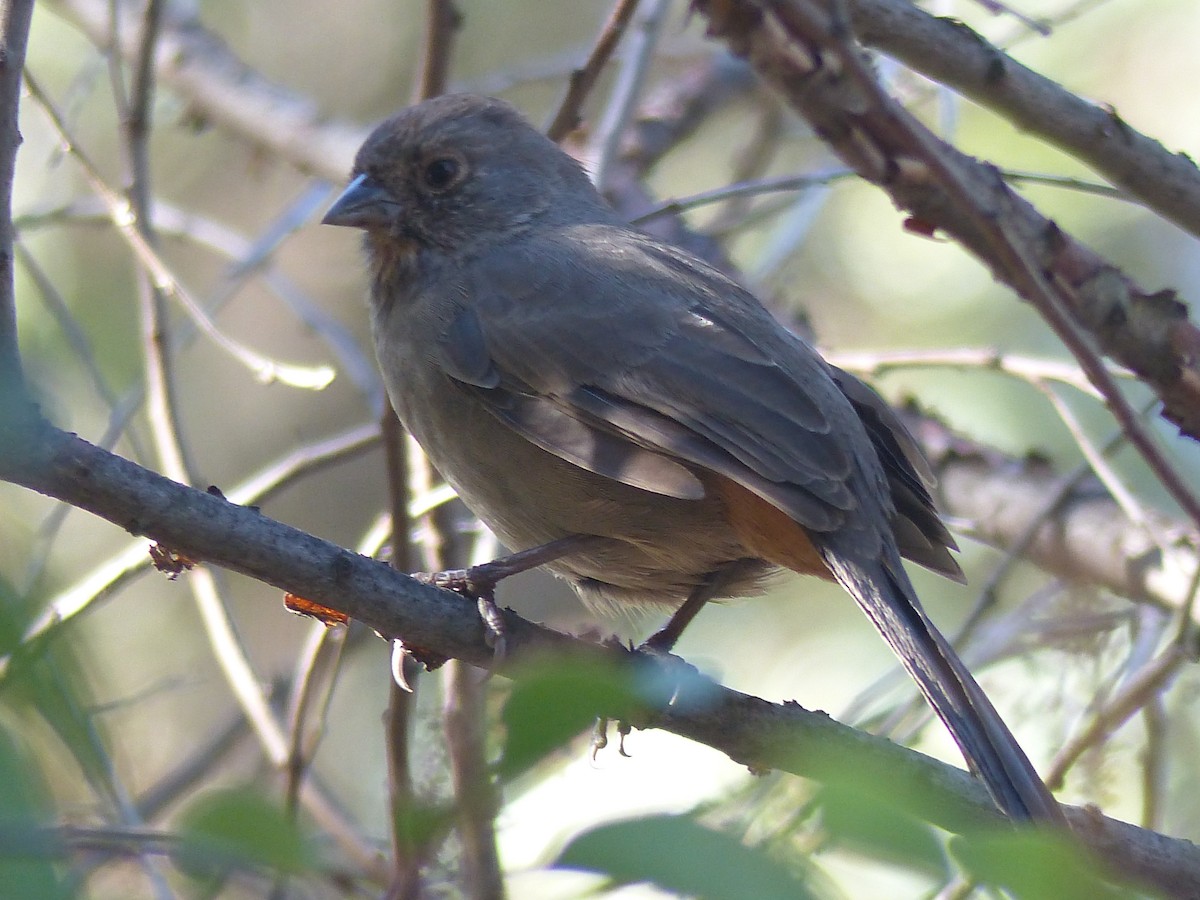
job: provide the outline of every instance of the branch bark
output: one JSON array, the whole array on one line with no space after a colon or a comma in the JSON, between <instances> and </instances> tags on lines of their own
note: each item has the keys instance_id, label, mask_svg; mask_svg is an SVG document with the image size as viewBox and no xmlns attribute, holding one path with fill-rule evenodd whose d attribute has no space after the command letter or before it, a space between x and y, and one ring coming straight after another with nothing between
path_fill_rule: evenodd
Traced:
<instances>
[{"instance_id":1,"label":"branch bark","mask_svg":"<svg viewBox=\"0 0 1200 900\"><path fill-rule=\"evenodd\" d=\"M1195 528L1159 513L1150 513L1150 531L1133 522L1093 475L1077 484L1042 522L1021 556L1067 582L1101 587L1120 596L1178 611L1187 603L1199 561L1200 536ZM1045 459L1014 457L960 437L937 420L909 408L902 418L923 448L938 478L937 499L940 508L951 517L969 523L967 530L978 539L1001 549L1014 546L1043 512L1046 498L1057 492L1062 475Z\"/></svg>"},{"instance_id":2,"label":"branch bark","mask_svg":"<svg viewBox=\"0 0 1200 900\"><path fill-rule=\"evenodd\" d=\"M26 49L33 8L33 0L8 0L0 6L0 407L24 403L24 386L17 337L13 250L14 236L11 213L11 204L16 157L21 140L18 124L19 97Z\"/></svg>"},{"instance_id":3,"label":"branch bark","mask_svg":"<svg viewBox=\"0 0 1200 900\"><path fill-rule=\"evenodd\" d=\"M611 665L658 665L635 654L556 633L505 611L506 659L496 663L474 603L453 593L422 584L385 565L268 518L254 509L233 505L220 496L180 485L42 422L34 425L0 419L0 477L92 512L136 534L145 535L192 559L225 567L346 613L388 637L404 635L405 645L519 677L522 663L551 653ZM954 832L1003 823L980 783L966 772L853 729L792 703L776 704L721 687L699 676L682 679L672 670L670 682L680 688L639 709L597 710L640 727L657 727L707 744L756 769L775 768L820 780L853 777L860 790L874 778L913 783L914 814ZM1200 895L1200 847L1108 818L1091 808L1066 810L1074 831L1113 869L1175 897Z\"/></svg>"},{"instance_id":4,"label":"branch bark","mask_svg":"<svg viewBox=\"0 0 1200 900\"><path fill-rule=\"evenodd\" d=\"M979 104L1008 119L1022 131L1061 148L1083 162L1151 210L1196 235L1200 235L1200 170L1186 154L1169 152L1162 144L1131 127L1111 108L1092 104L1012 58L959 21L935 16L904 0L849 0L850 15L857 36L867 45L883 52L933 80L950 87Z\"/></svg>"},{"instance_id":5,"label":"branch bark","mask_svg":"<svg viewBox=\"0 0 1200 900\"><path fill-rule=\"evenodd\" d=\"M1076 357L1150 467L1193 519L1200 523L1200 501L1166 461L1098 360L1092 343L1140 376L1163 401L1164 415L1191 437L1200 437L1200 330L1188 319L1186 307L1170 292L1147 293L1110 263L1068 235L1007 186L993 168L941 141L879 87L840 17L842 6L809 0L696 0L694 5L709 21L709 35L723 39L734 53L745 57L858 175L886 191L898 207L912 214L908 224L923 233L943 230L969 250L1024 299L1032 303Z\"/></svg>"}]
</instances>

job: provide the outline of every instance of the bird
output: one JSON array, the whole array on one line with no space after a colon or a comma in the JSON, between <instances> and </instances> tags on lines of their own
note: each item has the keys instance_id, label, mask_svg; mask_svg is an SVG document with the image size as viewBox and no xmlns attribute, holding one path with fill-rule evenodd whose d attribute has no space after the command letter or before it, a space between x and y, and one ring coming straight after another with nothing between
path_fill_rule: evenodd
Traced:
<instances>
[{"instance_id":1,"label":"bird","mask_svg":"<svg viewBox=\"0 0 1200 900\"><path fill-rule=\"evenodd\" d=\"M376 353L391 402L402 423L470 509L514 551L549 547L546 565L592 605L668 605L678 612L650 642L669 650L682 629L708 600L755 594L781 569L835 581L851 595L898 657L999 807L1011 820L1060 821L1059 807L990 701L926 614L902 563L902 557L960 581L954 542L933 505L929 467L897 416L868 385L830 364L805 340L779 323L750 291L702 260L633 228L603 200L580 165L503 100L452 93L408 107L376 127L357 153L349 184L324 215L323 223L362 229L370 287L370 318Z\"/></svg>"}]
</instances>

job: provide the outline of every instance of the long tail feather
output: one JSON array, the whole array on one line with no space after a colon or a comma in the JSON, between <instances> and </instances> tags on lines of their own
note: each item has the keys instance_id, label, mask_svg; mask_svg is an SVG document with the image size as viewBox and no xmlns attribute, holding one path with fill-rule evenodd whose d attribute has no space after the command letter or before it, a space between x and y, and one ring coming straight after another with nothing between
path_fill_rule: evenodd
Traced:
<instances>
[{"instance_id":1,"label":"long tail feather","mask_svg":"<svg viewBox=\"0 0 1200 900\"><path fill-rule=\"evenodd\" d=\"M866 565L838 558L838 554L826 552L825 558L836 579L852 594L901 661L957 743L969 765L987 787L999 808L1011 818L1049 822L1063 822L1062 811L1000 716L960 659L925 614L898 559L893 567L882 561Z\"/></svg>"}]
</instances>

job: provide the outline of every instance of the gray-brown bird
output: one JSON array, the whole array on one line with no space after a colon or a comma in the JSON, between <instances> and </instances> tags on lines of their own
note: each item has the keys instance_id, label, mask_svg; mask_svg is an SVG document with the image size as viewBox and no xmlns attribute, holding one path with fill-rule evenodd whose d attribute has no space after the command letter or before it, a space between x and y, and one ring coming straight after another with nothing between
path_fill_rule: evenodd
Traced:
<instances>
[{"instance_id":1,"label":"gray-brown bird","mask_svg":"<svg viewBox=\"0 0 1200 900\"><path fill-rule=\"evenodd\" d=\"M512 549L530 548L575 535L597 536L547 565L592 602L673 604L683 610L660 635L666 647L707 599L752 593L780 567L837 581L851 594L901 660L1003 811L1015 818L1058 820L1057 805L990 702L925 614L901 563L902 555L952 578L962 578L927 489L927 467L901 424L871 388L826 363L809 344L780 325L749 292L699 259L631 228L602 200L579 165L502 101L453 94L422 103L379 125L358 153L352 179L323 222L365 229L375 346L391 400L400 418L465 502Z\"/></svg>"}]
</instances>

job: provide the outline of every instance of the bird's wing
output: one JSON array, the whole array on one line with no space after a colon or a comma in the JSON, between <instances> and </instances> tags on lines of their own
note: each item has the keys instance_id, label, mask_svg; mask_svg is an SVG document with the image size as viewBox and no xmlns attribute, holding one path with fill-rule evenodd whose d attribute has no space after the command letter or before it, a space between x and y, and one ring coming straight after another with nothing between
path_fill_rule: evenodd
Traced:
<instances>
[{"instance_id":1,"label":"bird's wing","mask_svg":"<svg viewBox=\"0 0 1200 900\"><path fill-rule=\"evenodd\" d=\"M889 520L888 490L861 421L816 352L778 326L754 299L721 275L681 253L623 229L583 225L474 260L461 284L467 300L446 330L439 350L445 371L476 393L491 412L544 449L597 473L664 495L694 497L704 490L690 473L695 466L721 474L759 495L811 531L831 532ZM863 534L867 552L878 552L879 534ZM882 517L859 514L864 506Z\"/></svg>"}]
</instances>

